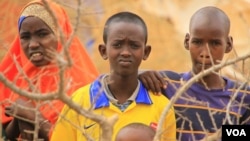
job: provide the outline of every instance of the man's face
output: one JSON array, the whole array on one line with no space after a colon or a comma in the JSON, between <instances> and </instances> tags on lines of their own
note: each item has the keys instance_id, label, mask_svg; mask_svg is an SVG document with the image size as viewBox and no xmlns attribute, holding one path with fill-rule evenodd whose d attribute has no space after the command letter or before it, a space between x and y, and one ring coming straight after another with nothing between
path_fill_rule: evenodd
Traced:
<instances>
[{"instance_id":1,"label":"man's face","mask_svg":"<svg viewBox=\"0 0 250 141\"><path fill-rule=\"evenodd\" d=\"M190 34L187 34L185 40L185 44L187 44L187 48L190 52L191 57L193 66L193 69L194 73L198 73L201 71L221 62L223 58L227 45L228 45L227 40L228 39L227 34L223 25L218 22L217 24L216 21L214 21L209 23L203 22L199 22L193 23L193 24L190 28Z\"/></svg>"}]
</instances>

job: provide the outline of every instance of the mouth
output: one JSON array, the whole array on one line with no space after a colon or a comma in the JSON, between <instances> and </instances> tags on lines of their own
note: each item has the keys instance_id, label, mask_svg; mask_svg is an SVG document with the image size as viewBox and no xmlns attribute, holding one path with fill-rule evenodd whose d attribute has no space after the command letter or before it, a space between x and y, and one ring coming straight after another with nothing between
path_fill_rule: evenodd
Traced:
<instances>
[{"instance_id":1,"label":"mouth","mask_svg":"<svg viewBox=\"0 0 250 141\"><path fill-rule=\"evenodd\" d=\"M201 67L208 68L212 66L214 66L210 63L206 63L208 64L204 63L197 63L197 65Z\"/></svg>"},{"instance_id":2,"label":"mouth","mask_svg":"<svg viewBox=\"0 0 250 141\"><path fill-rule=\"evenodd\" d=\"M42 61L44 57L43 53L39 52L33 52L35 53L31 53L30 56L30 61L35 62Z\"/></svg>"},{"instance_id":3,"label":"mouth","mask_svg":"<svg viewBox=\"0 0 250 141\"><path fill-rule=\"evenodd\" d=\"M120 60L119 63L123 66L127 66L133 63L132 62L131 60Z\"/></svg>"}]
</instances>

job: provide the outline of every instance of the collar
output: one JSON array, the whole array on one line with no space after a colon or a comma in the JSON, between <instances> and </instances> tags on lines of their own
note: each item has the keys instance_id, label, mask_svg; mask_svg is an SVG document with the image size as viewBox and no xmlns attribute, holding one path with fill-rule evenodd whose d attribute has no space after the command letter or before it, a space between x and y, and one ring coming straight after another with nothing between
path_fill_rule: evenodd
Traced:
<instances>
[{"instance_id":1,"label":"collar","mask_svg":"<svg viewBox=\"0 0 250 141\"><path fill-rule=\"evenodd\" d=\"M101 81L104 76L105 78L105 75L101 75L98 79L93 82L90 87L90 99L92 104L94 105L94 109L97 109L103 107L109 107L109 103L110 101L105 91L105 87ZM140 84L139 89L137 95L135 99L135 102L138 104L145 104L149 105L152 104L152 101L147 90L142 84L140 81L139 86Z\"/></svg>"},{"instance_id":2,"label":"collar","mask_svg":"<svg viewBox=\"0 0 250 141\"><path fill-rule=\"evenodd\" d=\"M117 98L116 100L115 98L111 92L106 81L105 80L108 76L109 75L104 75L101 80L101 83L104 89L104 91L110 102L115 103L113 104L119 105ZM135 101L136 97L138 94L138 93L140 86L140 82L138 79L138 84L135 90L131 96L126 100L131 102L130 103L132 102L130 101Z\"/></svg>"}]
</instances>

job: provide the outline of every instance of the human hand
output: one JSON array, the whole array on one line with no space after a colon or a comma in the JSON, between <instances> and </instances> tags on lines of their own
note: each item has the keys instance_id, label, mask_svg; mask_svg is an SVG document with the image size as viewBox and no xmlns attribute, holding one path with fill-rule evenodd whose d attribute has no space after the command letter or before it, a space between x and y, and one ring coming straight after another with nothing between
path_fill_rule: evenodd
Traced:
<instances>
[{"instance_id":1,"label":"human hand","mask_svg":"<svg viewBox=\"0 0 250 141\"><path fill-rule=\"evenodd\" d=\"M21 138L24 140L33 140L33 136L34 132L33 134L34 130L34 126L31 124L27 122L20 120L18 120L18 125L20 132Z\"/></svg>"},{"instance_id":2,"label":"human hand","mask_svg":"<svg viewBox=\"0 0 250 141\"><path fill-rule=\"evenodd\" d=\"M5 114L8 116L12 116L22 120L29 120L34 121L35 119L35 109L34 109L35 107L33 103L31 102L33 101L21 99L17 99L12 105L6 107L5 110Z\"/></svg>"},{"instance_id":3,"label":"human hand","mask_svg":"<svg viewBox=\"0 0 250 141\"><path fill-rule=\"evenodd\" d=\"M34 104L31 100L17 99L12 105L5 108L6 114L7 114L14 117L14 121L15 119L18 123L18 126L15 127L19 127L21 138L27 140L33 140L33 132L35 128L35 124L37 124L39 127L39 138L41 138L45 140L46 141L48 140L48 134L50 130L51 126L50 122L41 115L41 113L38 114L38 117L36 117L36 112L40 112L35 109L35 105ZM36 118L38 118L37 122L36 123Z\"/></svg>"},{"instance_id":4,"label":"human hand","mask_svg":"<svg viewBox=\"0 0 250 141\"><path fill-rule=\"evenodd\" d=\"M161 92L162 87L164 90L167 86L167 84L162 75L158 71L154 71L150 70L151 71L143 71L140 73L139 73L138 77L146 88L156 94L160 94Z\"/></svg>"}]
</instances>

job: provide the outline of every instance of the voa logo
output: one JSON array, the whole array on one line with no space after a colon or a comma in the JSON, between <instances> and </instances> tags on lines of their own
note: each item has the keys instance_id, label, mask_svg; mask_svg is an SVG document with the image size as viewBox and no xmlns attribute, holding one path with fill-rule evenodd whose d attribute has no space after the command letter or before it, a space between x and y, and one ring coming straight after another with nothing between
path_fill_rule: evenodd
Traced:
<instances>
[{"instance_id":1,"label":"voa logo","mask_svg":"<svg viewBox=\"0 0 250 141\"><path fill-rule=\"evenodd\" d=\"M226 132L228 136L246 136L246 133L244 129L226 129Z\"/></svg>"}]
</instances>

